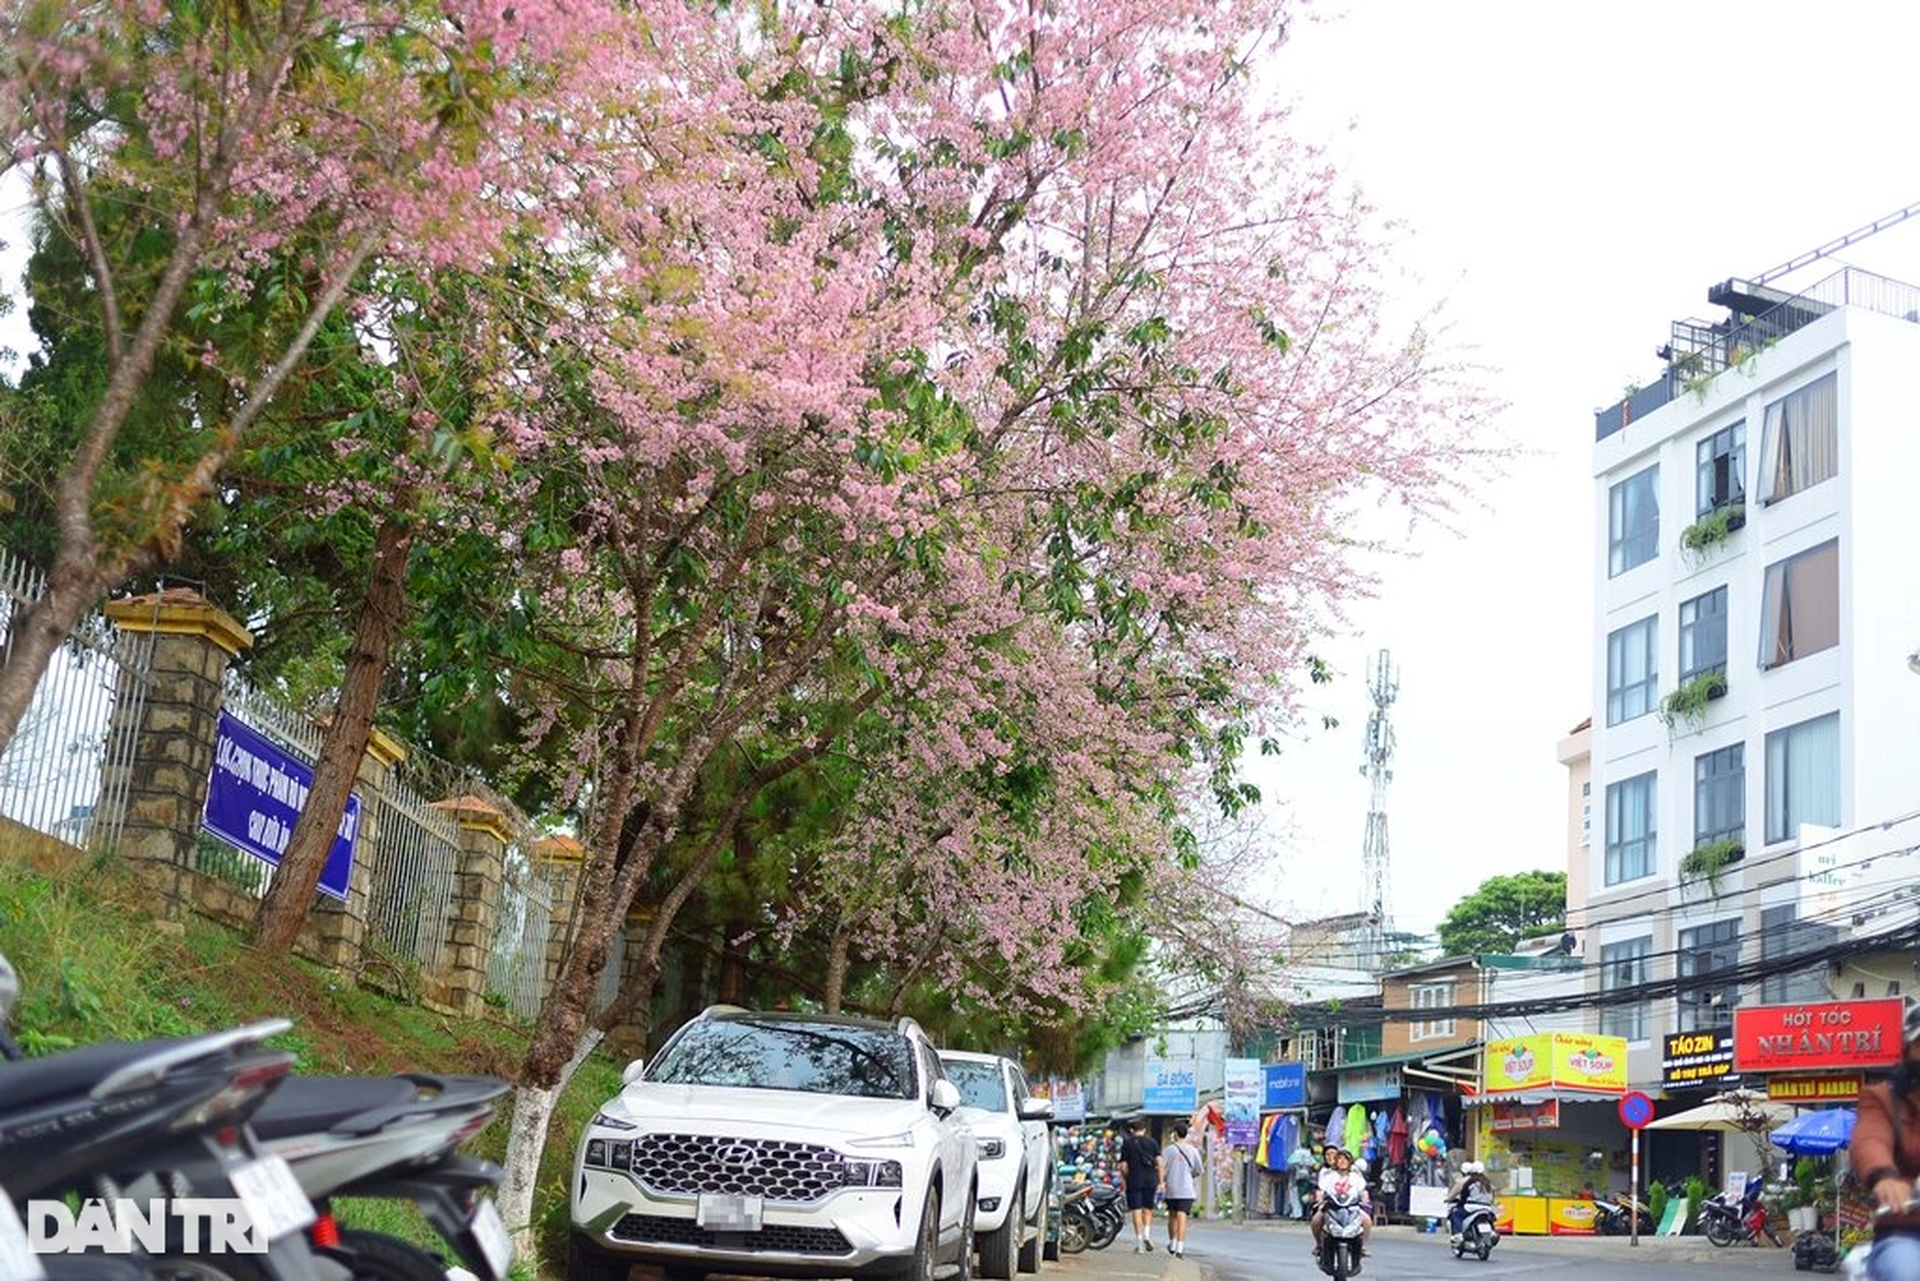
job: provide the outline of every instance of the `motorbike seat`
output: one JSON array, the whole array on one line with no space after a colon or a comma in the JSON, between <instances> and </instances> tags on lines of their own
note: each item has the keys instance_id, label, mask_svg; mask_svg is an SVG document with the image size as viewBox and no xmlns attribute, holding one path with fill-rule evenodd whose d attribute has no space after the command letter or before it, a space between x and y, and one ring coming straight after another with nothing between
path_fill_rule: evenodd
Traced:
<instances>
[{"instance_id":1,"label":"motorbike seat","mask_svg":"<svg viewBox=\"0 0 1920 1281\"><path fill-rule=\"evenodd\" d=\"M0 1108L23 1108L65 1096L83 1096L111 1074L173 1044L169 1039L138 1042L105 1042L69 1050L57 1054L0 1065Z\"/></svg>"},{"instance_id":2,"label":"motorbike seat","mask_svg":"<svg viewBox=\"0 0 1920 1281\"><path fill-rule=\"evenodd\" d=\"M390 1116L393 1110L418 1101L419 1088L407 1078L295 1077L285 1080L252 1115L250 1125L259 1138L268 1139L340 1129L352 1132L360 1129L360 1119L376 1113Z\"/></svg>"}]
</instances>

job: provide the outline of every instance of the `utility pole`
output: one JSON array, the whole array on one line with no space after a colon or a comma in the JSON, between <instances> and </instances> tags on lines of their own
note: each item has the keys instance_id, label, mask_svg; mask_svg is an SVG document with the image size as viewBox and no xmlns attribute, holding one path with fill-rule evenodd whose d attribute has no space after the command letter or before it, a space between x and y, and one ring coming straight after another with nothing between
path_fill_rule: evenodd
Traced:
<instances>
[{"instance_id":1,"label":"utility pole","mask_svg":"<svg viewBox=\"0 0 1920 1281\"><path fill-rule=\"evenodd\" d=\"M1363 854L1365 907L1370 917L1368 970L1378 973L1386 968L1391 930L1390 863L1386 808L1386 790L1393 777L1392 762L1395 743L1389 712L1397 697L1399 681L1385 647L1369 664L1368 687L1373 706L1367 725L1362 774L1370 779L1371 793Z\"/></svg>"}]
</instances>

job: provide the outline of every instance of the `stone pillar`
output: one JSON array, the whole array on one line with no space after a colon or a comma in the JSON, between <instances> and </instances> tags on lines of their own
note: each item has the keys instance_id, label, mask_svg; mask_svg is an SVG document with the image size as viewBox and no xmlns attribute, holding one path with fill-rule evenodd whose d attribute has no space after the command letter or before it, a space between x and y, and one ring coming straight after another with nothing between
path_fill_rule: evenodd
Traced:
<instances>
[{"instance_id":1,"label":"stone pillar","mask_svg":"<svg viewBox=\"0 0 1920 1281\"><path fill-rule=\"evenodd\" d=\"M360 971L371 903L372 870L379 839L380 809L378 802L395 766L406 757L406 748L397 740L376 728L371 733L358 773L356 791L362 804L347 898L344 902L318 895L295 948L300 954L328 967L350 974Z\"/></svg>"},{"instance_id":2,"label":"stone pillar","mask_svg":"<svg viewBox=\"0 0 1920 1281\"><path fill-rule=\"evenodd\" d=\"M541 960L543 967L543 991L551 991L571 943L580 877L584 861L584 848L576 838L562 835L539 840L531 846L530 857L533 867L543 875L552 896L552 901L545 955Z\"/></svg>"},{"instance_id":3,"label":"stone pillar","mask_svg":"<svg viewBox=\"0 0 1920 1281\"><path fill-rule=\"evenodd\" d=\"M441 951L443 987L426 997L426 1003L463 1016L475 1016L483 1009L489 953L497 918L507 848L515 834L503 811L478 796L460 796L433 804L454 819L460 834L459 858Z\"/></svg>"},{"instance_id":4,"label":"stone pillar","mask_svg":"<svg viewBox=\"0 0 1920 1281\"><path fill-rule=\"evenodd\" d=\"M119 831L114 850L156 889L168 912L191 904L186 878L200 828L213 761L224 679L230 660L252 644L252 637L235 619L188 588L174 588L108 603L104 613L123 632L152 634L153 645L145 690L128 681L114 710L108 741L131 743L126 759L109 764L101 795L123 797L121 813L97 817L92 829L97 833Z\"/></svg>"}]
</instances>

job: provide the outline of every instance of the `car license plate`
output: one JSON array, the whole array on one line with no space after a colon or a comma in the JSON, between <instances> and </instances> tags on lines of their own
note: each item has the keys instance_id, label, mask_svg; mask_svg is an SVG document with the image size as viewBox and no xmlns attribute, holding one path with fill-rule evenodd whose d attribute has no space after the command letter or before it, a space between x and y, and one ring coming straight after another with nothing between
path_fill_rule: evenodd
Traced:
<instances>
[{"instance_id":1,"label":"car license plate","mask_svg":"<svg viewBox=\"0 0 1920 1281\"><path fill-rule=\"evenodd\" d=\"M511 1236L505 1228L495 1204L491 1199L483 1199L476 1210L469 1226L495 1278L506 1278L510 1266L513 1252Z\"/></svg>"},{"instance_id":2,"label":"car license plate","mask_svg":"<svg viewBox=\"0 0 1920 1281\"><path fill-rule=\"evenodd\" d=\"M696 1207L696 1223L701 1229L722 1232L758 1232L763 1226L763 1198L759 1196L703 1193L699 1195Z\"/></svg>"},{"instance_id":3,"label":"car license plate","mask_svg":"<svg viewBox=\"0 0 1920 1281\"><path fill-rule=\"evenodd\" d=\"M28 1281L45 1281L46 1273L31 1250L24 1226L4 1189L0 1189L0 1276Z\"/></svg>"},{"instance_id":4,"label":"car license plate","mask_svg":"<svg viewBox=\"0 0 1920 1281\"><path fill-rule=\"evenodd\" d=\"M275 1240L303 1229L314 1221L315 1216L311 1203L285 1160L278 1156L267 1156L236 1166L229 1175L236 1194L245 1205L252 1224L259 1228L267 1240Z\"/></svg>"}]
</instances>

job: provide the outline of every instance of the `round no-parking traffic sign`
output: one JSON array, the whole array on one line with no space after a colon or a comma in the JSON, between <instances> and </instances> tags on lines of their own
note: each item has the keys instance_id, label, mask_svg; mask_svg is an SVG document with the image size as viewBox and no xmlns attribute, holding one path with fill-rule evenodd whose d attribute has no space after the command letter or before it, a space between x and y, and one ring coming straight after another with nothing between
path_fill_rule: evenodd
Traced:
<instances>
[{"instance_id":1,"label":"round no-parking traffic sign","mask_svg":"<svg viewBox=\"0 0 1920 1281\"><path fill-rule=\"evenodd\" d=\"M1654 1107L1651 1098L1643 1092L1633 1091L1623 1096L1618 1105L1618 1113L1621 1121L1628 1128L1636 1131L1645 1127L1653 1118Z\"/></svg>"}]
</instances>

